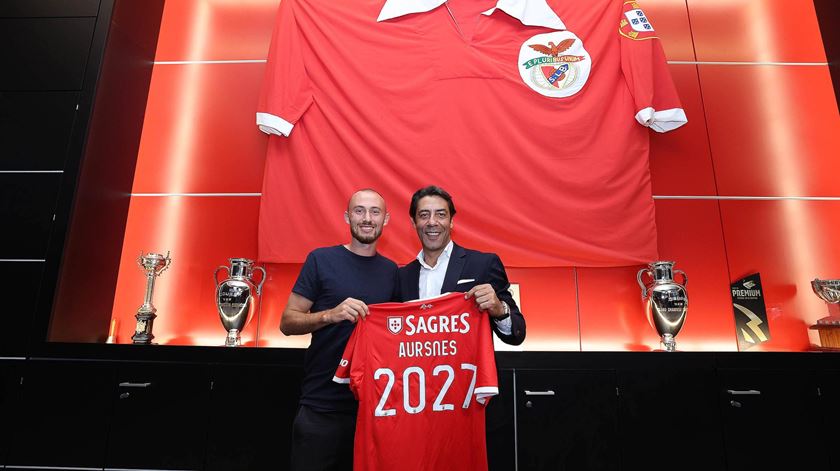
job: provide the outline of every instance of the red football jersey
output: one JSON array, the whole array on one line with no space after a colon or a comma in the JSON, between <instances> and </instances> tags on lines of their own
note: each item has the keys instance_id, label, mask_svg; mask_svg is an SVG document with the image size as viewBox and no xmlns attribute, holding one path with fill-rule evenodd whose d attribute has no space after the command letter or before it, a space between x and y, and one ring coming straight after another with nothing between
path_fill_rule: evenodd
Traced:
<instances>
[{"instance_id":1,"label":"red football jersey","mask_svg":"<svg viewBox=\"0 0 840 471\"><path fill-rule=\"evenodd\" d=\"M259 229L259 259L269 262L301 262L312 246L327 246L347 230L342 219L332 216L345 210L347 195L367 186L382 192L393 214L406 214L409 194L428 184L438 184L454 195L459 210L458 239L465 247L497 253L509 266L616 266L644 264L659 257L648 158L650 129L664 133L686 122L654 25L637 2L619 0L281 0L256 120L263 130L289 137L270 137L263 184ZM417 254L416 237L410 224L392 224L378 248L392 260L410 260Z\"/></svg>"},{"instance_id":2,"label":"red football jersey","mask_svg":"<svg viewBox=\"0 0 840 471\"><path fill-rule=\"evenodd\" d=\"M490 397L499 394L491 330L486 313L479 311L473 298L466 301L462 292L416 302L370 305L370 314L356 325L333 381L348 384L359 402L354 451L354 470L470 470L487 469L484 409Z\"/></svg>"}]
</instances>

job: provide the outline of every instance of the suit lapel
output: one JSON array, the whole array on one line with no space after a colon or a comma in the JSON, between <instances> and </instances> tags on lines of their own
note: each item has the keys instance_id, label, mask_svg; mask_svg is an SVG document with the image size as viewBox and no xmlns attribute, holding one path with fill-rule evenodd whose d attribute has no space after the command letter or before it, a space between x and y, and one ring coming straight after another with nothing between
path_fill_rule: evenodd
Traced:
<instances>
[{"instance_id":1,"label":"suit lapel","mask_svg":"<svg viewBox=\"0 0 840 471\"><path fill-rule=\"evenodd\" d=\"M419 299L419 275L421 266L417 260L414 260L405 268L407 276L401 281L403 282L401 287L402 291L401 296L404 301Z\"/></svg>"},{"instance_id":2,"label":"suit lapel","mask_svg":"<svg viewBox=\"0 0 840 471\"><path fill-rule=\"evenodd\" d=\"M466 251L461 247L454 243L450 259L440 293L453 292L457 291L457 280L459 279L464 267L466 259Z\"/></svg>"}]
</instances>

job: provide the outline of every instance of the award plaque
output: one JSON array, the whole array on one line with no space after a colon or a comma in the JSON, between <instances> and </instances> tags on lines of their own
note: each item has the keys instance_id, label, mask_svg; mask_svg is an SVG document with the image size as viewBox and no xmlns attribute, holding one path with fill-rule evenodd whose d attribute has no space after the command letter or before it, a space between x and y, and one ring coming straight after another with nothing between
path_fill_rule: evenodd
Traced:
<instances>
[{"instance_id":1,"label":"award plaque","mask_svg":"<svg viewBox=\"0 0 840 471\"><path fill-rule=\"evenodd\" d=\"M229 258L230 266L219 266L214 273L216 306L223 326L228 331L224 346L235 347L241 344L241 332L246 327L256 311L262 286L266 278L266 271L261 267L255 267L252 260L244 258ZM262 273L259 284L255 284L253 277L254 270ZM220 282L218 275L221 270L227 270L229 276Z\"/></svg>"},{"instance_id":2,"label":"award plaque","mask_svg":"<svg viewBox=\"0 0 840 471\"><path fill-rule=\"evenodd\" d=\"M676 348L675 338L681 329L684 323L688 306L688 298L685 286L687 282L687 275L682 270L673 270L674 262L668 261L656 261L649 264L647 268L640 269L637 274L637 281L642 291L642 298L645 303L646 314L649 321L660 337L666 351L673 352ZM682 275L684 281L680 284L674 280L674 273ZM643 280L645 274L651 279L646 285Z\"/></svg>"},{"instance_id":3,"label":"award plaque","mask_svg":"<svg viewBox=\"0 0 840 471\"><path fill-rule=\"evenodd\" d=\"M144 302L139 309L135 316L136 322L135 332L132 336L132 340L134 344L150 344L155 335L152 334L153 322L156 317L156 308L153 306L152 301L155 279L157 277L170 266L171 262L168 251L165 256L160 254L152 253L145 254L141 253L137 260L138 265L143 269L146 275L146 288Z\"/></svg>"}]
</instances>

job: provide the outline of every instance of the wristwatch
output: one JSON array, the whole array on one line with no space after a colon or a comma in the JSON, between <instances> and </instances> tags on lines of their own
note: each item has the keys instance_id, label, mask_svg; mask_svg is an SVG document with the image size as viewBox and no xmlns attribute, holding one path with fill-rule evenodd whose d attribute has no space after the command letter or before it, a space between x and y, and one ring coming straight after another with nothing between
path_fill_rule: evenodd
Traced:
<instances>
[{"instance_id":1,"label":"wristwatch","mask_svg":"<svg viewBox=\"0 0 840 471\"><path fill-rule=\"evenodd\" d=\"M506 302L502 301L501 303L503 307L504 311L504 313L502 316L498 317L495 318L496 321L501 321L510 317L511 312L509 306Z\"/></svg>"}]
</instances>

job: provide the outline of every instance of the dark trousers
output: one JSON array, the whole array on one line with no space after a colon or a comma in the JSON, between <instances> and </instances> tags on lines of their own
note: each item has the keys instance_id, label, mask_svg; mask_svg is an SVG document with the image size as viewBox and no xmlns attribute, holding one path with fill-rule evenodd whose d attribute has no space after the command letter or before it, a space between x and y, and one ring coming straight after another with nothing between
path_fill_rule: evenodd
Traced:
<instances>
[{"instance_id":1,"label":"dark trousers","mask_svg":"<svg viewBox=\"0 0 840 471\"><path fill-rule=\"evenodd\" d=\"M356 416L356 412L323 412L301 405L294 421L291 457L291 471L351 471L353 467L353 450Z\"/></svg>"}]
</instances>

